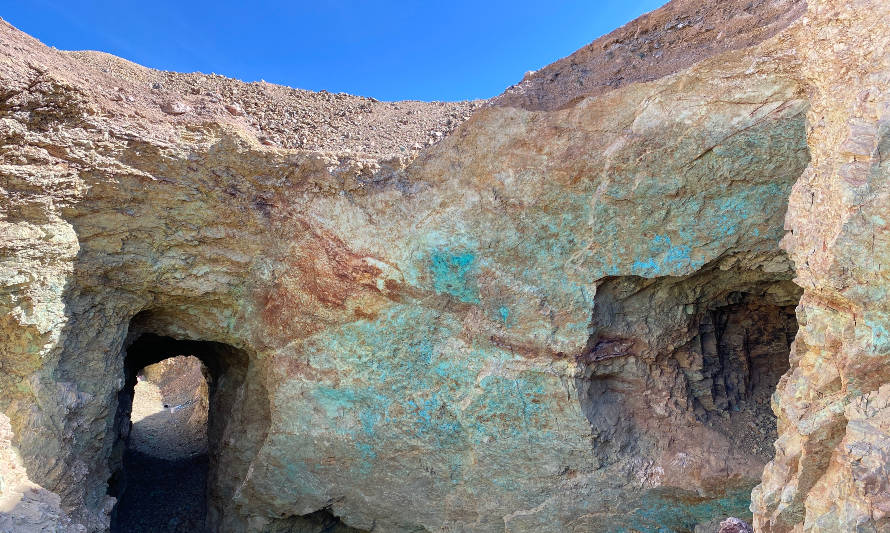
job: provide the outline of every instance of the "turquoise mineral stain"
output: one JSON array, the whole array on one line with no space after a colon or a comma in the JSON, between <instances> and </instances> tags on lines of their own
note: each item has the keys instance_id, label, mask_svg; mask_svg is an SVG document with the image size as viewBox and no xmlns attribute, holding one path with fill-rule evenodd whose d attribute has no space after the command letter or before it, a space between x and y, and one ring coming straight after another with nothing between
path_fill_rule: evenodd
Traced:
<instances>
[{"instance_id":1,"label":"turquoise mineral stain","mask_svg":"<svg viewBox=\"0 0 890 533\"><path fill-rule=\"evenodd\" d=\"M369 409L363 409L359 416L363 430L369 437L374 437L374 427L379 421L381 417L379 414Z\"/></svg>"},{"instance_id":2,"label":"turquoise mineral stain","mask_svg":"<svg viewBox=\"0 0 890 533\"><path fill-rule=\"evenodd\" d=\"M307 342L306 349L319 354L338 354L334 357L319 357L312 362L319 369L337 372L336 384L307 384L300 401L308 400L314 405L300 411L304 428L323 423L325 430L342 437L344 461L356 476L377 476L380 458L392 456L394 446L406 450L422 449L434 451L432 462L445 483L464 483L464 476L476 468L464 462L468 449L477 448L496 454L511 454L530 446L544 448L554 441L552 420L559 408L552 399L552 377L545 372L527 371L512 366L519 356L489 342L460 340L464 325L460 316L434 308L398 303L382 310L375 319L360 321L318 333ZM538 474L505 470L491 481L502 490L513 490ZM500 309L495 305L491 316L501 318ZM454 265L443 259L443 267L449 269ZM516 320L508 311L507 320Z\"/></svg>"},{"instance_id":3,"label":"turquoise mineral stain","mask_svg":"<svg viewBox=\"0 0 890 533\"><path fill-rule=\"evenodd\" d=\"M362 474L369 474L373 469L373 462L377 459L377 454L371 445L366 443L357 443L356 446L362 457L359 469Z\"/></svg>"},{"instance_id":4,"label":"turquoise mineral stain","mask_svg":"<svg viewBox=\"0 0 890 533\"><path fill-rule=\"evenodd\" d=\"M885 353L890 351L890 333L884 324L873 320L866 319L865 322L866 326L870 328L872 332L872 341L873 351L877 353Z\"/></svg>"},{"instance_id":5,"label":"turquoise mineral stain","mask_svg":"<svg viewBox=\"0 0 890 533\"><path fill-rule=\"evenodd\" d=\"M625 523L610 530L616 533L652 533L692 531L696 525L711 520L728 516L735 516L751 521L750 504L750 486L742 486L735 489L731 489L722 497L705 498L686 491L659 488L648 491L635 503L635 508L624 519Z\"/></svg>"},{"instance_id":6,"label":"turquoise mineral stain","mask_svg":"<svg viewBox=\"0 0 890 533\"><path fill-rule=\"evenodd\" d=\"M431 255L431 269L434 291L439 294L447 294L455 297L462 302L479 303L478 293L473 275L476 268L476 256L472 253L453 254L442 250L436 250Z\"/></svg>"},{"instance_id":7,"label":"turquoise mineral stain","mask_svg":"<svg viewBox=\"0 0 890 533\"><path fill-rule=\"evenodd\" d=\"M701 266L700 261L693 261L691 257L692 249L687 245L674 245L668 235L655 235L649 247L649 253L653 255L647 259L633 261L632 270L633 275L648 276L672 275L687 268L697 268Z\"/></svg>"}]
</instances>

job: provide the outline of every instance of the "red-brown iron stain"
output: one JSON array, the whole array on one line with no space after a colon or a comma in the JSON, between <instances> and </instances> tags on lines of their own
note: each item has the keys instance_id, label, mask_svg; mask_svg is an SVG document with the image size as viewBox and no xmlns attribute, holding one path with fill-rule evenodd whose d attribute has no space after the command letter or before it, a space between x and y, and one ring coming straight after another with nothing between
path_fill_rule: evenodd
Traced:
<instances>
[{"instance_id":1,"label":"red-brown iron stain","mask_svg":"<svg viewBox=\"0 0 890 533\"><path fill-rule=\"evenodd\" d=\"M374 311L366 311L358 307L354 309L353 313L356 317L360 319L371 320L375 320L379 314Z\"/></svg>"},{"instance_id":2,"label":"red-brown iron stain","mask_svg":"<svg viewBox=\"0 0 890 533\"><path fill-rule=\"evenodd\" d=\"M311 232L309 239L302 243L300 252L291 264L297 276L296 282L304 292L313 296L324 305L340 308L344 307L347 300L357 292L366 291L378 292L376 281L382 272L379 268L364 261L365 255L356 254L339 238L331 233L316 230Z\"/></svg>"},{"instance_id":3,"label":"red-brown iron stain","mask_svg":"<svg viewBox=\"0 0 890 533\"><path fill-rule=\"evenodd\" d=\"M554 360L563 359L567 355L563 352L555 351L546 347L526 342L520 342L496 335L489 336L489 339L492 344L502 349L527 359L533 359L541 357L546 357Z\"/></svg>"},{"instance_id":4,"label":"red-brown iron stain","mask_svg":"<svg viewBox=\"0 0 890 533\"><path fill-rule=\"evenodd\" d=\"M354 252L337 236L329 232L312 228L304 221L298 221L304 230L303 237L287 261L287 270L262 297L264 321L290 337L307 336L327 326L338 314L345 318L350 314L345 305L350 299L363 293L382 295L376 283L382 272L379 268L366 262L364 258L369 256ZM312 315L319 315L317 320Z\"/></svg>"}]
</instances>

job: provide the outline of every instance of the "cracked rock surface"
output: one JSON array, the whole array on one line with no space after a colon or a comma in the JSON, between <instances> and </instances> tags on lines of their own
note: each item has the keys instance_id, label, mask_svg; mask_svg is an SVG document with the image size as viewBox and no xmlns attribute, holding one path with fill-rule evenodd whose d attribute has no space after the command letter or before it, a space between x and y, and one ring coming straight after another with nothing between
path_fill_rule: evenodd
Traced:
<instances>
[{"instance_id":1,"label":"cracked rock surface","mask_svg":"<svg viewBox=\"0 0 890 533\"><path fill-rule=\"evenodd\" d=\"M207 528L220 531L703 531L752 522L756 531L880 531L887 527L888 351L886 192L890 71L890 8L878 0L765 0L710 3L677 0L538 72L491 101L455 103L391 102L230 80L220 76L158 72L104 54L52 50L3 22L0 28L0 423L0 524L67 531L105 531L116 500L107 490L122 466L136 368L176 355L198 356L209 372Z\"/></svg>"}]
</instances>

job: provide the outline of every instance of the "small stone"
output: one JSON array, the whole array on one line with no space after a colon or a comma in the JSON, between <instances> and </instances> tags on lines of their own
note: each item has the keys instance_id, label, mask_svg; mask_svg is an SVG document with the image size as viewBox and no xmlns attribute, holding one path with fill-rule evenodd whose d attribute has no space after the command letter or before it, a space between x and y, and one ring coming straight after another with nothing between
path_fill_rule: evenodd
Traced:
<instances>
[{"instance_id":1,"label":"small stone","mask_svg":"<svg viewBox=\"0 0 890 533\"><path fill-rule=\"evenodd\" d=\"M158 82L155 82L151 84L151 88L154 90L161 90L164 88L163 84L162 84Z\"/></svg>"},{"instance_id":2,"label":"small stone","mask_svg":"<svg viewBox=\"0 0 890 533\"><path fill-rule=\"evenodd\" d=\"M225 104L224 107L231 115L236 116L244 116L244 110L239 104L235 103L236 104Z\"/></svg>"},{"instance_id":3,"label":"small stone","mask_svg":"<svg viewBox=\"0 0 890 533\"><path fill-rule=\"evenodd\" d=\"M191 107L181 102L167 102L161 105L161 110L166 113L172 115L182 115L191 111Z\"/></svg>"},{"instance_id":4,"label":"small stone","mask_svg":"<svg viewBox=\"0 0 890 533\"><path fill-rule=\"evenodd\" d=\"M720 527L717 533L753 533L753 530L751 526L742 520L735 517L730 517L720 523Z\"/></svg>"}]
</instances>

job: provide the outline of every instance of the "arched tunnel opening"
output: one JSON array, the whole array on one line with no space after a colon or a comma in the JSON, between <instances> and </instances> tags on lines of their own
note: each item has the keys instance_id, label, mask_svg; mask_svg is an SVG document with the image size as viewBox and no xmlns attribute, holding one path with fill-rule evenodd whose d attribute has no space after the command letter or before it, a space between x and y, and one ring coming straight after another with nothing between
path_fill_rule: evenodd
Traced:
<instances>
[{"instance_id":1,"label":"arched tunnel opening","mask_svg":"<svg viewBox=\"0 0 890 533\"><path fill-rule=\"evenodd\" d=\"M118 500L111 513L111 532L179 532L242 531L253 514L237 496L269 431L270 415L268 393L250 351L215 341L184 340L154 333L167 330L170 319L159 313L143 312L131 319L129 340L124 351L125 386L119 392L114 425L117 437L109 459L111 473L107 493ZM272 533L303 531L310 533L347 533L360 531L347 526L326 507L306 515L269 515L262 502L249 502L258 506L263 530Z\"/></svg>"},{"instance_id":2,"label":"arched tunnel opening","mask_svg":"<svg viewBox=\"0 0 890 533\"><path fill-rule=\"evenodd\" d=\"M119 501L114 511L112 531L156 531L160 529L171 531L200 531L206 521L206 494L208 459L207 452L208 382L204 365L194 356L179 355L145 367L138 372L132 402L130 418L131 426L123 457L122 471L126 477L125 490L119 494Z\"/></svg>"},{"instance_id":3,"label":"arched tunnel opening","mask_svg":"<svg viewBox=\"0 0 890 533\"><path fill-rule=\"evenodd\" d=\"M215 512L209 504L219 487L214 478L218 469L223 435L236 402L240 402L249 361L245 352L226 344L207 341L181 340L149 333L138 336L126 349L125 364L126 383L120 394L116 422L118 437L111 459L112 473L107 492L118 499L112 513L112 531L127 532L155 531L182 532L204 532L217 517L207 515Z\"/></svg>"}]
</instances>

